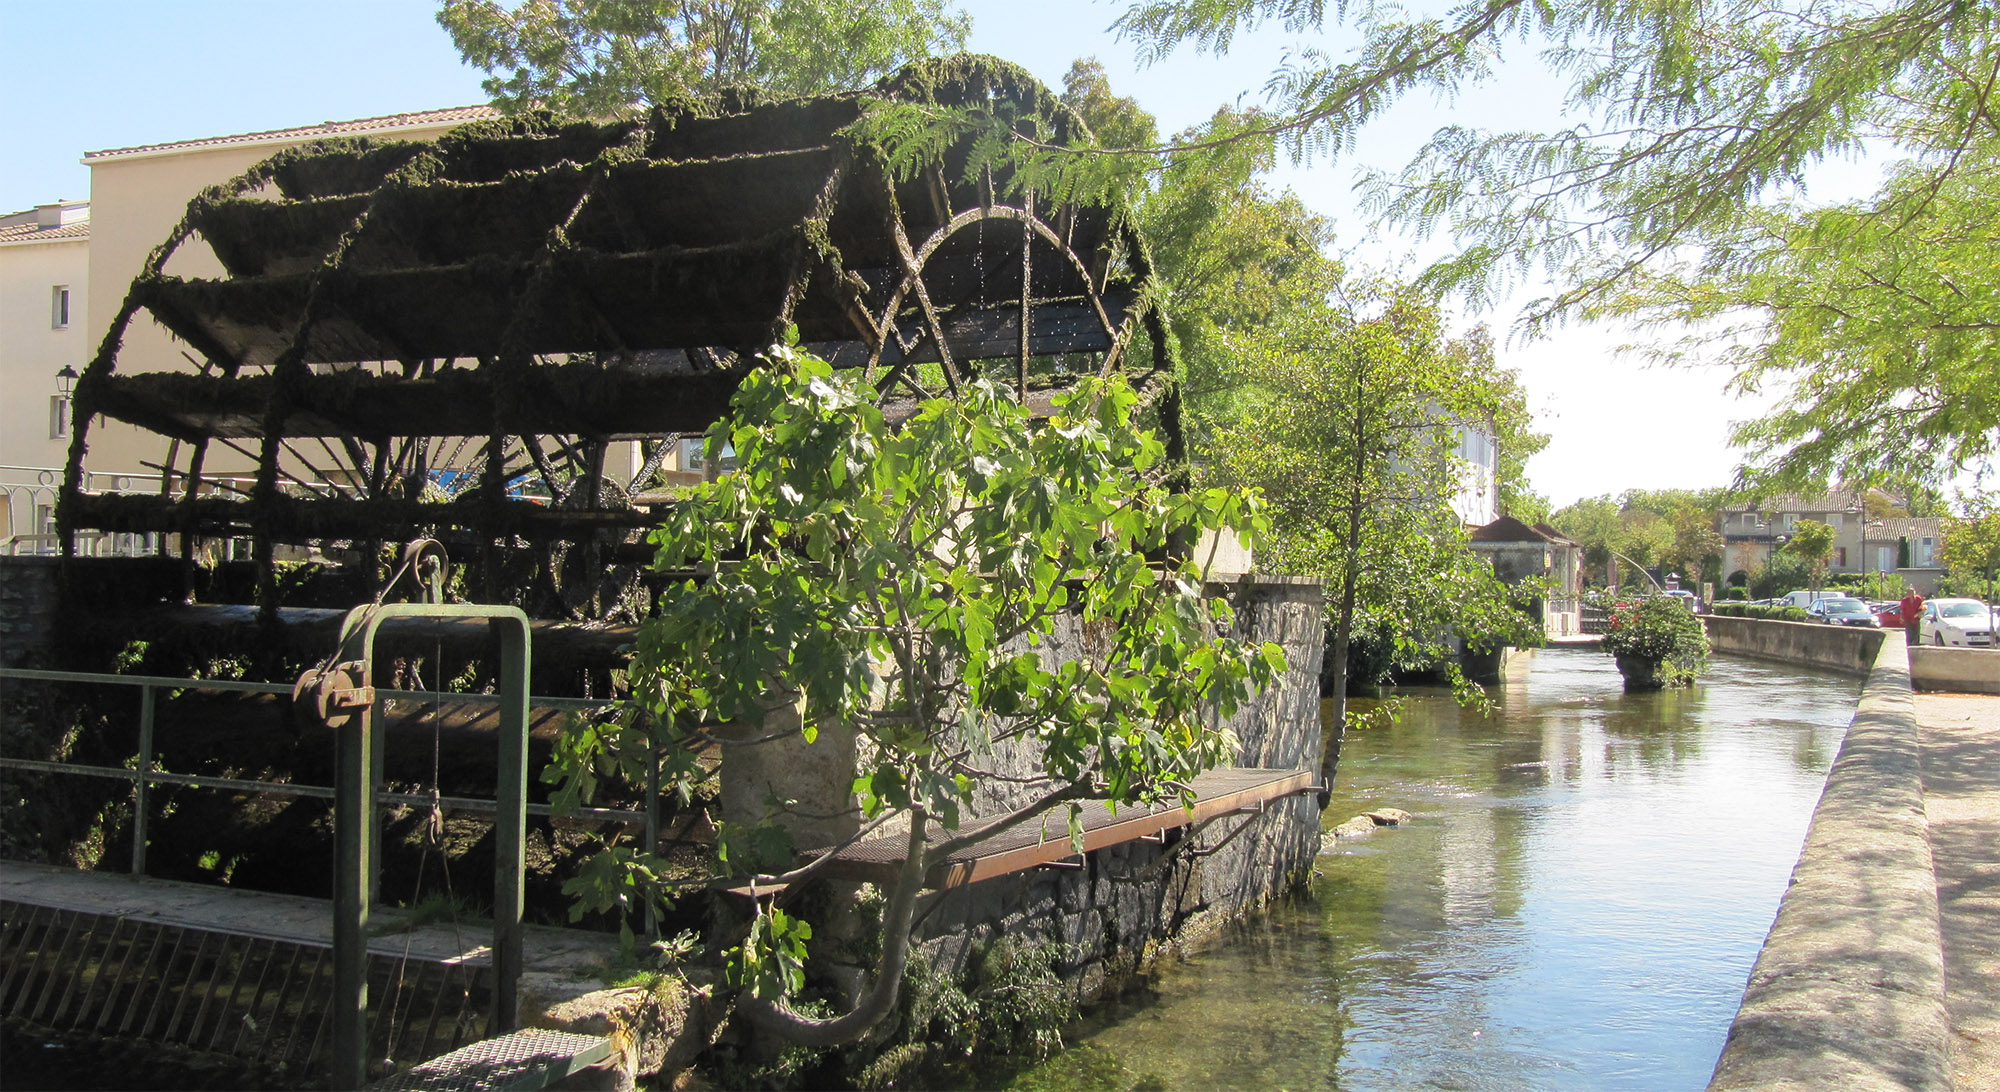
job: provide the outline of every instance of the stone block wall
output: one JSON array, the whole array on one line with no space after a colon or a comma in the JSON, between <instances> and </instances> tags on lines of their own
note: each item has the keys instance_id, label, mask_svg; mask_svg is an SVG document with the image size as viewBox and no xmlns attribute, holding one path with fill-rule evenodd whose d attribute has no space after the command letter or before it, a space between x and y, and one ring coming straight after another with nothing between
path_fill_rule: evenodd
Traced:
<instances>
[{"instance_id":1,"label":"stone block wall","mask_svg":"<svg viewBox=\"0 0 2000 1092\"><path fill-rule=\"evenodd\" d=\"M1908 654L1913 684L1917 690L1924 691L2000 694L2000 649L1924 646L1908 648Z\"/></svg>"},{"instance_id":2,"label":"stone block wall","mask_svg":"<svg viewBox=\"0 0 2000 1092\"><path fill-rule=\"evenodd\" d=\"M1886 635L1882 629L1711 615L1701 617L1713 650L1824 668L1856 675L1868 675Z\"/></svg>"},{"instance_id":3,"label":"stone block wall","mask_svg":"<svg viewBox=\"0 0 2000 1092\"><path fill-rule=\"evenodd\" d=\"M1035 945L1053 941L1061 948L1058 969L1083 998L1096 996L1145 965L1163 946L1193 944L1305 878L1320 844L1319 811L1312 793L1271 801L1262 813L1223 816L1198 829L1168 831L1163 842L1134 841L1094 851L1076 868L1029 870L923 896L917 936L935 968L964 972L978 952L1002 937ZM1323 649L1323 594L1320 582L1293 578L1253 577L1214 590L1231 598L1243 637L1280 644L1288 657L1288 669L1280 679L1237 711L1227 723L1240 740L1237 766L1316 770L1321 743L1318 679ZM998 807L1019 794L995 788L981 795L981 812ZM1090 639L1080 626L1059 635L1057 649ZM1007 772L1028 772L1027 755L1017 755Z\"/></svg>"},{"instance_id":4,"label":"stone block wall","mask_svg":"<svg viewBox=\"0 0 2000 1092\"><path fill-rule=\"evenodd\" d=\"M46 668L52 666L53 637L57 619L59 559L51 557L0 557L0 668Z\"/></svg>"}]
</instances>

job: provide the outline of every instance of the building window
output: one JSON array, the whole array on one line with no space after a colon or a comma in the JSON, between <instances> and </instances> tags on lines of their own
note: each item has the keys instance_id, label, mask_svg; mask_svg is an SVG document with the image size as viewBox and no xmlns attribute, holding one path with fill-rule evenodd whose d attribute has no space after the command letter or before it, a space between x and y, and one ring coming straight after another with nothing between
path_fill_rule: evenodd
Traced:
<instances>
[{"instance_id":1,"label":"building window","mask_svg":"<svg viewBox=\"0 0 2000 1092\"><path fill-rule=\"evenodd\" d=\"M70 291L67 285L57 285L52 287L52 305L51 316L53 329L66 329L70 322Z\"/></svg>"},{"instance_id":2,"label":"building window","mask_svg":"<svg viewBox=\"0 0 2000 1092\"><path fill-rule=\"evenodd\" d=\"M1835 550L1835 566L1841 568L1847 567L1847 547L1837 547Z\"/></svg>"},{"instance_id":3,"label":"building window","mask_svg":"<svg viewBox=\"0 0 2000 1092\"><path fill-rule=\"evenodd\" d=\"M63 395L55 395L50 397L49 420L49 439L60 439L68 436L71 413L71 398Z\"/></svg>"}]
</instances>

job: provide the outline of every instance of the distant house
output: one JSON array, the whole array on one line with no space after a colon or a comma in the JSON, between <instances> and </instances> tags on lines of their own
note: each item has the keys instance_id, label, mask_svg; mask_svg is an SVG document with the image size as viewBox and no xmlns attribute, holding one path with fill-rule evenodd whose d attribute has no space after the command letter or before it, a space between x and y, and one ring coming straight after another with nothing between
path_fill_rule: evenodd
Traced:
<instances>
[{"instance_id":1,"label":"distant house","mask_svg":"<svg viewBox=\"0 0 2000 1092\"><path fill-rule=\"evenodd\" d=\"M15 535L37 536L52 530L55 489L45 472L61 466L69 444L71 419L68 380L80 371L95 343L90 340L84 313L88 296L90 203L78 200L53 202L0 216L0 391L0 487L7 499L5 522L0 524L0 542L11 542Z\"/></svg>"},{"instance_id":2,"label":"distant house","mask_svg":"<svg viewBox=\"0 0 2000 1092\"><path fill-rule=\"evenodd\" d=\"M1943 539L1943 519L1935 517L1881 519L1869 522L1863 529L1863 561L1868 572L1899 573L1911 587L1926 596L1934 594L1943 569L1940 555Z\"/></svg>"},{"instance_id":3,"label":"distant house","mask_svg":"<svg viewBox=\"0 0 2000 1092\"><path fill-rule=\"evenodd\" d=\"M1937 559L1942 538L1942 520L1934 518L1867 519L1868 501L1898 505L1903 499L1880 490L1836 490L1816 496L1784 495L1726 507L1719 512L1719 530L1725 542L1723 571L1728 574L1756 572L1787 544L1799 523L1809 519L1824 523L1834 530L1833 547L1828 558L1828 572L1833 574L1898 573L1923 594L1931 594L1941 570Z\"/></svg>"},{"instance_id":4,"label":"distant house","mask_svg":"<svg viewBox=\"0 0 2000 1092\"><path fill-rule=\"evenodd\" d=\"M1731 505L1720 510L1718 530L1724 539L1723 573L1755 572L1788 543L1800 523L1811 520L1827 524L1834 531L1833 547L1828 558L1828 572L1845 573L1868 571L1863 555L1866 504L1869 494L1858 490L1836 490L1816 496L1783 495L1767 498L1760 502ZM1873 490L1879 500L1895 501L1890 495Z\"/></svg>"},{"instance_id":5,"label":"distant house","mask_svg":"<svg viewBox=\"0 0 2000 1092\"><path fill-rule=\"evenodd\" d=\"M1447 507L1468 530L1482 526L1499 517L1498 480L1498 442L1491 425L1483 422L1469 423L1449 417L1432 407L1443 450L1428 452L1450 462L1444 477L1449 479L1448 493L1425 494L1426 504ZM1392 473L1405 473L1415 469L1398 457L1391 464Z\"/></svg>"},{"instance_id":6,"label":"distant house","mask_svg":"<svg viewBox=\"0 0 2000 1092\"><path fill-rule=\"evenodd\" d=\"M1545 523L1530 525L1514 517L1502 516L1473 530L1470 536L1471 547L1491 562L1498 577L1509 586L1537 576L1549 580L1550 593L1530 603L1530 611L1540 620L1548 637L1563 637L1579 633L1582 568L1582 546Z\"/></svg>"},{"instance_id":7,"label":"distant house","mask_svg":"<svg viewBox=\"0 0 2000 1092\"><path fill-rule=\"evenodd\" d=\"M1457 440L1456 454L1461 464L1457 488L1450 505L1468 528L1484 526L1500 517L1497 483L1498 461L1498 440L1487 425L1459 423L1453 426Z\"/></svg>"}]
</instances>

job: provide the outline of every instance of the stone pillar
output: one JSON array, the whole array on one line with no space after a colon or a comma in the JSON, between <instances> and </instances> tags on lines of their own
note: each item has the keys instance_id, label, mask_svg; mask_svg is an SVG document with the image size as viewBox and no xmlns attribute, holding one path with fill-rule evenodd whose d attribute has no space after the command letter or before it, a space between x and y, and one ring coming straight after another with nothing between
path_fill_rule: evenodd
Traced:
<instances>
[{"instance_id":1,"label":"stone pillar","mask_svg":"<svg viewBox=\"0 0 2000 1092\"><path fill-rule=\"evenodd\" d=\"M722 819L732 825L755 826L769 819L790 832L795 848L806 849L838 843L858 829L860 820L851 788L856 774L856 738L851 726L821 724L815 742L807 743L802 735L803 697L791 692L768 702L761 724L747 719L715 731L724 742L720 767ZM777 737L758 744L746 741Z\"/></svg>"}]
</instances>

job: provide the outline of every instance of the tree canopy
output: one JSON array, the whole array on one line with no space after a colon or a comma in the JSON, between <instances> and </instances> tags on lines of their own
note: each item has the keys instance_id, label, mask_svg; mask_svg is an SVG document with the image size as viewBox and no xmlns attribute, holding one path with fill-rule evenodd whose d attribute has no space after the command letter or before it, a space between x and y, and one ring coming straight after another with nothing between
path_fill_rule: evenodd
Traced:
<instances>
[{"instance_id":1,"label":"tree canopy","mask_svg":"<svg viewBox=\"0 0 2000 1092\"><path fill-rule=\"evenodd\" d=\"M637 637L632 668L633 708L620 727L566 740L558 763L574 795L609 753L645 754L662 742L685 794L703 777L685 743L717 737L742 748L850 732L861 837L906 818L905 858L884 910L878 973L853 1011L820 1020L790 1010L810 925L763 900L731 964L751 1018L802 1044L828 1045L855 1040L892 1009L901 984L913 913L930 864L1011 825L1067 813L1080 852L1080 802L1191 802L1193 777L1236 756L1234 735L1215 723L1286 666L1281 649L1240 640L1227 602L1205 595L1201 559L1166 560L1169 545L1225 528L1251 541L1264 527L1255 498L1219 489L1172 492L1153 481L1165 456L1160 440L1131 423L1137 396L1121 378L1082 381L1042 425L1001 389L983 381L892 426L853 370L843 374L809 355L780 348L738 388L732 415L707 433L709 458L733 448L736 470L690 490L652 539L659 569L676 575ZM1017 809L968 816L975 791L1005 783L1027 798ZM1069 655L1055 654L1053 636L1066 615L1106 634ZM756 882L774 896L818 871L810 864ZM611 863L645 874L655 863L629 851ZM1012 750L1030 754L1028 768L1005 764ZM926 842L929 821L951 834Z\"/></svg>"},{"instance_id":2,"label":"tree canopy","mask_svg":"<svg viewBox=\"0 0 2000 1092\"><path fill-rule=\"evenodd\" d=\"M1326 577L1329 637L1325 694L1333 701L1333 733L1321 773L1330 783L1347 723L1345 704L1351 649L1358 638L1378 645L1377 668L1443 668L1468 701L1474 696L1451 661L1454 637L1473 648L1535 643L1532 627L1486 561L1467 549L1465 527L1449 503L1465 469L1456 455L1457 423L1490 421L1496 396L1487 341L1446 339L1434 301L1406 285L1353 285L1337 297L1286 310L1281 322L1232 333L1231 343L1255 364L1254 410L1217 433L1205 473L1212 481L1259 488L1271 505L1273 534L1259 567Z\"/></svg>"},{"instance_id":3,"label":"tree canopy","mask_svg":"<svg viewBox=\"0 0 2000 1092\"><path fill-rule=\"evenodd\" d=\"M2000 579L2000 506L1989 494L1964 499L1964 514L1947 520L1943 530L1941 558L1949 569L1956 585L1992 600L1996 593L1996 579Z\"/></svg>"},{"instance_id":4,"label":"tree canopy","mask_svg":"<svg viewBox=\"0 0 2000 1092\"><path fill-rule=\"evenodd\" d=\"M436 18L469 64L492 74L482 85L498 107L511 112L538 106L586 116L612 115L632 106L735 85L754 85L780 95L804 95L861 87L912 59L962 49L971 20L949 0L883 0L863 5L834 0L514 0L443 0Z\"/></svg>"},{"instance_id":5,"label":"tree canopy","mask_svg":"<svg viewBox=\"0 0 2000 1092\"><path fill-rule=\"evenodd\" d=\"M1558 290L1529 309L1531 330L1576 317L1622 316L1695 327L1705 341L1676 348L1733 363L1739 387L1777 391L1778 409L1741 429L1747 479L1798 487L1833 474L1858 479L1896 473L1934 482L1990 460L2000 447L2000 385L1990 381L2000 323L1990 254L2000 222L2000 103L1993 94L2000 77L2000 7L1977 0L1602 0L1586 3L1474 0L1414 14L1387 0L1325 4L1280 0L1140 0L1117 23L1148 59L1184 46L1223 53L1240 30L1273 23L1299 34L1347 21L1360 41L1346 60L1312 48L1295 51L1267 83L1267 111L1161 152L1189 155L1232 140L1275 141L1298 158L1349 151L1360 127L1412 91L1461 97L1493 79L1507 56L1531 50L1567 83L1568 124L1554 131L1489 132L1447 125L1401 170L1374 174L1368 186L1377 208L1401 225L1454 235L1458 254L1431 269L1429 282L1487 302L1530 278L1551 277ZM1866 154L1893 162L1888 182L1872 197L1830 208L1810 205L1805 187L1817 166Z\"/></svg>"}]
</instances>

